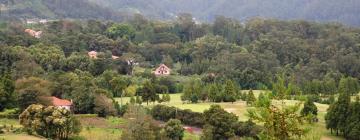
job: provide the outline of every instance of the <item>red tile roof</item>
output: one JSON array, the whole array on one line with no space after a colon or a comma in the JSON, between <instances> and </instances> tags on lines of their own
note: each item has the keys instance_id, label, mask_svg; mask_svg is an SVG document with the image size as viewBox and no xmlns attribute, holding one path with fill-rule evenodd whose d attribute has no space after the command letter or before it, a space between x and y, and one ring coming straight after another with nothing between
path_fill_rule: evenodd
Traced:
<instances>
[{"instance_id":1,"label":"red tile roof","mask_svg":"<svg viewBox=\"0 0 360 140\"><path fill-rule=\"evenodd\" d=\"M52 104L55 106L71 106L72 104L72 102L68 100L60 99L56 97L51 97L52 101Z\"/></svg>"}]
</instances>

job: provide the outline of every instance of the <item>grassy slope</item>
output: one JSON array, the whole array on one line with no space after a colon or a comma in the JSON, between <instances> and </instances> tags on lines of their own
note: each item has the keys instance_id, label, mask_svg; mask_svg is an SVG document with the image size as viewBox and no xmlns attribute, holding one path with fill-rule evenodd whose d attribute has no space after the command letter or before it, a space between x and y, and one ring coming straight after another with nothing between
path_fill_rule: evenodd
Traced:
<instances>
[{"instance_id":1,"label":"grassy slope","mask_svg":"<svg viewBox=\"0 0 360 140\"><path fill-rule=\"evenodd\" d=\"M180 98L181 94L170 94L172 100L168 103L161 103L165 105L174 106L183 109L190 109L197 112L202 112L207 109L213 104L218 104L223 107L223 108L229 112L231 112L239 116L239 120L244 121L248 120L247 113L247 109L251 108L245 104L247 103L243 101L239 101L232 103L213 103L209 102L194 104L183 104L183 103ZM326 130L324 116L325 116L328 105L324 104L320 104L316 103L316 105L318 108L318 113L319 123L317 123L313 125L308 125L305 127L311 128L307 135L303 138L301 139L306 140L343 140L343 139L338 137L332 136L328 130ZM289 100L284 101L289 105L293 105L299 101ZM124 104L125 103L129 102L130 98L126 97L122 99ZM254 93L256 97L262 92L259 90L254 90ZM116 100L120 102L120 98L116 98ZM148 105L150 106L154 105L152 103ZM193 139L199 139L197 138L199 137L195 138ZM246 92L248 91L244 91L242 92ZM275 103L278 101L274 101ZM154 103L157 104L159 103ZM142 104L145 105L147 104Z\"/></svg>"}]
</instances>

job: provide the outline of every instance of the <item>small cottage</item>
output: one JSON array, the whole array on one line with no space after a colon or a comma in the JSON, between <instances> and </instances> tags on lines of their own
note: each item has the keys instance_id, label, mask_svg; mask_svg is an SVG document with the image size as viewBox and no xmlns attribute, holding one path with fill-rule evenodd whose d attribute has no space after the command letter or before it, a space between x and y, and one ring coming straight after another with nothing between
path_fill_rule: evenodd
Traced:
<instances>
[{"instance_id":1,"label":"small cottage","mask_svg":"<svg viewBox=\"0 0 360 140\"><path fill-rule=\"evenodd\" d=\"M51 101L52 105L57 107L62 108L69 110L71 110L73 104L72 101L61 99L60 99L56 97L52 96L51 99Z\"/></svg>"},{"instance_id":2,"label":"small cottage","mask_svg":"<svg viewBox=\"0 0 360 140\"><path fill-rule=\"evenodd\" d=\"M34 37L37 38L41 38L42 32L43 31L35 31L31 29L26 29L25 32L29 34L29 35Z\"/></svg>"},{"instance_id":3,"label":"small cottage","mask_svg":"<svg viewBox=\"0 0 360 140\"><path fill-rule=\"evenodd\" d=\"M88 51L88 56L93 59L97 59L97 52L95 51L90 51L89 53Z\"/></svg>"},{"instance_id":4,"label":"small cottage","mask_svg":"<svg viewBox=\"0 0 360 140\"><path fill-rule=\"evenodd\" d=\"M97 58L98 52L94 51L90 51L89 53L88 51L88 56L93 59L97 59L98 57ZM117 56L111 55L113 56L111 56L113 60L118 59L120 58Z\"/></svg>"},{"instance_id":5,"label":"small cottage","mask_svg":"<svg viewBox=\"0 0 360 140\"><path fill-rule=\"evenodd\" d=\"M164 64L161 64L154 72L155 75L158 76L165 76L170 75L171 69Z\"/></svg>"}]
</instances>

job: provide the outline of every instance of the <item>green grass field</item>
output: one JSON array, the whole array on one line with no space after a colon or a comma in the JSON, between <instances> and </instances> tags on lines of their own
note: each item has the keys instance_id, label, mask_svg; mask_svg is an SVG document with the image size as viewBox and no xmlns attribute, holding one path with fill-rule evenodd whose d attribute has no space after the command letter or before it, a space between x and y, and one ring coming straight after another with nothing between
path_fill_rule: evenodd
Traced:
<instances>
[{"instance_id":1,"label":"green grass field","mask_svg":"<svg viewBox=\"0 0 360 140\"><path fill-rule=\"evenodd\" d=\"M83 126L80 136L86 139L97 140L116 140L120 138L124 127L127 124L127 120L120 118L111 117L107 118L90 117L88 118L81 118L82 128ZM218 103L206 102L202 103L194 104L183 103L180 98L182 94L171 94L171 101L168 103L161 103L165 105L177 107L183 109L189 109L198 112L202 112L207 109L213 104L217 104L221 106L226 110L235 114L239 116L239 120L244 121L248 120L247 111L250 107L245 104L247 103L243 101L239 101L232 103ZM319 122L312 125L308 125L304 126L311 129L310 130L305 137L302 138L302 140L342 140L344 139L331 135L330 133L325 127L325 122L324 118L328 105L315 103L318 108L318 114ZM18 134L6 133L0 135L0 140L40 140L43 139L25 134ZM0 126L6 125L11 126L17 128L21 127L17 119L0 119ZM185 135L184 140L200 140L200 135L191 134L186 132ZM294 100L285 100L287 105L293 105L299 102ZM258 90L253 90L256 97L263 91ZM129 97L123 98L123 103L126 103L130 101ZM115 99L120 102L120 97ZM275 104L280 102L274 101ZM152 102L149 107L153 106ZM146 103L142 105L146 105Z\"/></svg>"},{"instance_id":2,"label":"green grass field","mask_svg":"<svg viewBox=\"0 0 360 140\"><path fill-rule=\"evenodd\" d=\"M238 101L233 103L218 103L208 102L193 104L183 103L181 100L181 94L170 94L171 100L169 103L162 103L160 104L177 107L183 109L189 109L196 112L202 112L207 109L213 104L217 104L223 107L226 111L231 112L235 114L239 117L239 120L244 121L248 120L247 113L247 109L252 108L248 106L247 107L246 102L242 101ZM310 130L305 137L302 138L302 140L345 140L342 138L331 135L329 131L325 128L325 123L324 116L325 116L328 105L324 104L320 104L316 103L316 105L318 108L318 114L319 122L315 124L311 125L307 125L304 127L310 128ZM293 105L299 102L300 101L292 100L285 100L286 104L289 105ZM131 98L127 97L122 98L124 104L129 102ZM256 97L263 91L259 90L255 90L253 91ZM153 106L154 105L153 103L149 103L149 107ZM116 99L120 104L120 98L116 98ZM199 139L199 137L194 137L191 139ZM278 103L278 101L273 101L274 104ZM142 104L146 106L146 103ZM247 91L241 91L244 92L249 92ZM159 104L160 103L156 103L154 104Z\"/></svg>"}]
</instances>

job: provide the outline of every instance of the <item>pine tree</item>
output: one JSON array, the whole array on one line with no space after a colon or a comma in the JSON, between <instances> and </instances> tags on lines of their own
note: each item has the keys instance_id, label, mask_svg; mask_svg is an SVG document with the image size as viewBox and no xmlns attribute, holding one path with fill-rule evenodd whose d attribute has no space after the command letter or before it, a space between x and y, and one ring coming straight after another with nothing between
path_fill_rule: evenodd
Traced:
<instances>
[{"instance_id":1,"label":"pine tree","mask_svg":"<svg viewBox=\"0 0 360 140\"><path fill-rule=\"evenodd\" d=\"M340 93L344 93L352 95L358 94L358 93L360 89L360 87L357 79L355 78L348 77L346 78L341 78L340 82L339 83L339 87L338 89Z\"/></svg>"},{"instance_id":2,"label":"pine tree","mask_svg":"<svg viewBox=\"0 0 360 140\"><path fill-rule=\"evenodd\" d=\"M345 135L346 123L347 118L349 115L350 102L350 98L349 94L343 93L341 93L338 99L338 101L333 104L329 107L328 112L325 117L326 122L326 126L328 129L335 130L337 135L339 134L339 132L343 133L343 135Z\"/></svg>"},{"instance_id":3,"label":"pine tree","mask_svg":"<svg viewBox=\"0 0 360 140\"><path fill-rule=\"evenodd\" d=\"M253 104L256 100L256 99L252 90L251 88L247 96L247 100L246 101L247 105L253 105Z\"/></svg>"},{"instance_id":4,"label":"pine tree","mask_svg":"<svg viewBox=\"0 0 360 140\"><path fill-rule=\"evenodd\" d=\"M154 102L159 99L158 95L156 93L154 85L151 83L153 82L147 81L143 84L142 90L141 97L142 95L142 100L147 102L147 106L149 102L149 101Z\"/></svg>"},{"instance_id":5,"label":"pine tree","mask_svg":"<svg viewBox=\"0 0 360 140\"><path fill-rule=\"evenodd\" d=\"M302 110L301 111L301 115L303 116L307 116L309 121L309 122L313 122L317 120L317 115L318 111L316 106L311 98L308 98L306 102L305 101L304 106Z\"/></svg>"},{"instance_id":6,"label":"pine tree","mask_svg":"<svg viewBox=\"0 0 360 140\"><path fill-rule=\"evenodd\" d=\"M209 94L209 97L210 101L215 102L216 98L216 96L219 92L219 90L216 84L211 84L209 87L209 92L208 90Z\"/></svg>"},{"instance_id":7,"label":"pine tree","mask_svg":"<svg viewBox=\"0 0 360 140\"><path fill-rule=\"evenodd\" d=\"M357 96L356 100L353 104L352 102L350 108L350 113L348 119L347 119L345 135L346 135L347 139L354 140L356 140L360 138L360 100L358 96Z\"/></svg>"},{"instance_id":8,"label":"pine tree","mask_svg":"<svg viewBox=\"0 0 360 140\"><path fill-rule=\"evenodd\" d=\"M15 84L13 80L11 78L9 72L2 77L0 79L0 111L1 111L6 108L14 107L15 106L14 103L16 102L15 93L14 95L15 88Z\"/></svg>"},{"instance_id":9,"label":"pine tree","mask_svg":"<svg viewBox=\"0 0 360 140\"><path fill-rule=\"evenodd\" d=\"M235 87L232 81L231 80L227 80L226 83L224 91L224 98L225 96L224 101L227 102L232 102L232 103L236 101L236 92Z\"/></svg>"}]
</instances>

